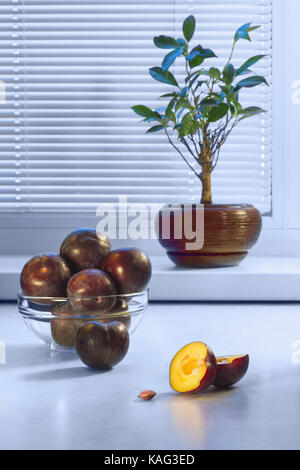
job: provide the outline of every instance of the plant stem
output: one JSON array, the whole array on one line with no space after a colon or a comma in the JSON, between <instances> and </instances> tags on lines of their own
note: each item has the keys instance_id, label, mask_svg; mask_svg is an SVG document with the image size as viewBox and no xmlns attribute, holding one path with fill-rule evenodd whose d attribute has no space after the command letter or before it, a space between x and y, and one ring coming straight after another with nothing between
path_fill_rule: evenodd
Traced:
<instances>
[{"instance_id":1,"label":"plant stem","mask_svg":"<svg viewBox=\"0 0 300 470\"><path fill-rule=\"evenodd\" d=\"M202 184L202 189L201 204L212 204L211 180L212 166L211 160L212 156L212 152L210 142L208 137L207 128L207 124L203 131L203 141L201 154L199 156L199 161L201 165L202 171L200 177Z\"/></svg>"},{"instance_id":2,"label":"plant stem","mask_svg":"<svg viewBox=\"0 0 300 470\"><path fill-rule=\"evenodd\" d=\"M233 44L230 55L225 67L227 67L231 60L233 55L234 50L236 43L235 39L233 42Z\"/></svg>"},{"instance_id":3,"label":"plant stem","mask_svg":"<svg viewBox=\"0 0 300 470\"><path fill-rule=\"evenodd\" d=\"M200 175L199 175L193 167L188 161L185 157L183 153L180 150L174 143L170 137L166 129L164 129L164 130L169 142L173 147L180 155L189 167L197 177L201 179Z\"/></svg>"},{"instance_id":4,"label":"plant stem","mask_svg":"<svg viewBox=\"0 0 300 470\"><path fill-rule=\"evenodd\" d=\"M204 164L202 167L202 172L200 176L200 177L202 184L202 189L201 204L212 204L211 182L211 172L209 168L208 169L208 165Z\"/></svg>"}]
</instances>

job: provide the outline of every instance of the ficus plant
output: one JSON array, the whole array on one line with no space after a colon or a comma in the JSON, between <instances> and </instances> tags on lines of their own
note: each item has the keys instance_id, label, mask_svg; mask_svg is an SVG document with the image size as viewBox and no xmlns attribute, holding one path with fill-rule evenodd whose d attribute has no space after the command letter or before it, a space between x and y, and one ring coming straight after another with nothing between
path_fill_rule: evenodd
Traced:
<instances>
[{"instance_id":1,"label":"ficus plant","mask_svg":"<svg viewBox=\"0 0 300 470\"><path fill-rule=\"evenodd\" d=\"M138 105L131 107L135 113L143 117L143 121L152 124L146 133L164 132L169 142L185 161L202 183L201 204L212 204L211 175L217 164L221 148L235 127L243 120L264 112L259 106L253 106L244 108L240 101L240 93L243 88L251 88L262 84L269 85L264 77L254 74L249 68L266 56L262 55L253 56L236 68L231 63L236 45L239 40L251 41L250 33L261 26L251 26L251 22L240 27L234 35L232 48L227 61L223 68L203 66L204 62L216 57L213 51L199 44L192 47L191 43L196 27L196 18L192 15L184 20L182 29L184 37L176 39L172 37L163 35L157 36L153 39L155 46L169 51L163 59L161 66L149 68L149 73L154 79L174 87L169 93L161 95L161 99L169 99L165 107L153 110L143 105ZM184 60L186 75L183 83L179 83L169 68L180 58ZM196 161L196 165L191 162Z\"/></svg>"}]
</instances>

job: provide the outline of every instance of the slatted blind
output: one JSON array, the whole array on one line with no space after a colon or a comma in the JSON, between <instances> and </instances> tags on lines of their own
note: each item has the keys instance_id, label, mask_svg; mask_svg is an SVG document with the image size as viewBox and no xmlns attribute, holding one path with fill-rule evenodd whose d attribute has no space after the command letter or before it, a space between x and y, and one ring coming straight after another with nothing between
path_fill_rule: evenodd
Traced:
<instances>
[{"instance_id":1,"label":"slatted blind","mask_svg":"<svg viewBox=\"0 0 300 470\"><path fill-rule=\"evenodd\" d=\"M238 65L254 54L270 54L252 69L264 75L271 85L272 44L272 0L20 0L0 0L0 79L6 83L6 104L0 104L0 210L12 212L39 212L94 211L99 203L115 201L119 194L128 196L130 202L178 202L199 201L201 192L200 183L170 146L163 135L156 134L144 136L145 128L130 108L141 103L153 107L163 106L155 98L171 88L153 81L147 72L150 67L160 65L164 51L155 48L152 41L154 35L165 34L179 36L183 19L189 14L195 14L199 30L194 40L216 51L218 58L209 60L209 66L224 64L231 47L234 31L244 23L262 24L262 28L252 33L253 42L239 41L232 64ZM244 121L223 148L218 166L213 176L213 190L214 202L235 203L253 203L264 213L270 212L271 205L271 88L261 86L242 92L243 104L261 106L267 111L265 115ZM176 64L174 73L183 78L183 67Z\"/></svg>"}]
</instances>

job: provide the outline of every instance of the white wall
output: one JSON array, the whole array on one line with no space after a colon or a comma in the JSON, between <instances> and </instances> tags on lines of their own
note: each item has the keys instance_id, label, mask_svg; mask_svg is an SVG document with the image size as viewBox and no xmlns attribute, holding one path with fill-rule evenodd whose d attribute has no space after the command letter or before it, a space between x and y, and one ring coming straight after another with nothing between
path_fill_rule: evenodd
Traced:
<instances>
[{"instance_id":1,"label":"white wall","mask_svg":"<svg viewBox=\"0 0 300 470\"><path fill-rule=\"evenodd\" d=\"M284 23L285 27L284 42L284 125L284 165L285 187L284 210L284 225L288 228L300 228L300 157L300 0L285 0L285 8ZM272 0L276 3L277 0Z\"/></svg>"}]
</instances>

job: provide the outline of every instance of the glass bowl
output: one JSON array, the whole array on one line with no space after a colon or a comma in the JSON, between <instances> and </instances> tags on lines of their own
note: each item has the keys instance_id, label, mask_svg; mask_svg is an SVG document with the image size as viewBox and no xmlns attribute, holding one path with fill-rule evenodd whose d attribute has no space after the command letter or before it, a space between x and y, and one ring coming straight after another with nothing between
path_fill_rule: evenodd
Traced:
<instances>
[{"instance_id":1,"label":"glass bowl","mask_svg":"<svg viewBox=\"0 0 300 470\"><path fill-rule=\"evenodd\" d=\"M138 293L96 297L78 297L71 299L64 297L34 297L25 295L21 290L18 294L18 308L27 326L39 340L49 346L51 350L59 352L65 352L72 353L76 352L75 345L75 338L77 331L84 322L93 320L102 322L119 321L123 323L128 329L130 334L134 332L142 319L144 311L148 304L148 289ZM99 310L99 305L110 305L114 302L114 306L108 312L103 309ZM70 307L69 300L75 302L76 314ZM86 306L81 312L81 305Z\"/></svg>"}]
</instances>

